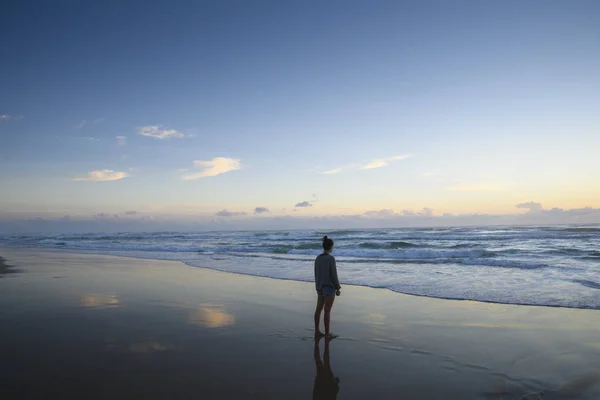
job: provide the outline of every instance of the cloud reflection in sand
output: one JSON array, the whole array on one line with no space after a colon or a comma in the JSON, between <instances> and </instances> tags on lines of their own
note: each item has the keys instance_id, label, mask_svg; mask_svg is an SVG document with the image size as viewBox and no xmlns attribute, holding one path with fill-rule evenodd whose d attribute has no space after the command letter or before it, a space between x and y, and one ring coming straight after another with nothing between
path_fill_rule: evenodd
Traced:
<instances>
[{"instance_id":1,"label":"cloud reflection in sand","mask_svg":"<svg viewBox=\"0 0 600 400\"><path fill-rule=\"evenodd\" d=\"M94 308L109 308L120 307L120 301L116 294L110 294L94 293L92 294L87 294L82 297L80 305L83 307Z\"/></svg>"},{"instance_id":2,"label":"cloud reflection in sand","mask_svg":"<svg viewBox=\"0 0 600 400\"><path fill-rule=\"evenodd\" d=\"M151 339L142 342L134 343L129 346L129 351L135 353L148 353L153 352L170 350L175 348L169 345L162 344L157 341Z\"/></svg>"},{"instance_id":3,"label":"cloud reflection in sand","mask_svg":"<svg viewBox=\"0 0 600 400\"><path fill-rule=\"evenodd\" d=\"M235 316L225 310L223 305L209 304L201 304L199 308L190 312L188 318L188 322L191 324L202 325L207 328L218 328L233 325L235 324Z\"/></svg>"}]
</instances>

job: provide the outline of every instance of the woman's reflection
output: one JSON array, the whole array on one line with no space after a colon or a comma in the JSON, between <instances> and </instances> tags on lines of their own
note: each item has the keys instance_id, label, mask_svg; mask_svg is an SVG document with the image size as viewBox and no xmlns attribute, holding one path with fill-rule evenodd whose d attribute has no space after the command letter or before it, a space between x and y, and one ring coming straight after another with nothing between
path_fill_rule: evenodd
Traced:
<instances>
[{"instance_id":1,"label":"woman's reflection","mask_svg":"<svg viewBox=\"0 0 600 400\"><path fill-rule=\"evenodd\" d=\"M325 348L323 357L325 361L321 360L319 342L320 344L320 339L316 339L314 347L314 358L316 366L316 374L313 392L313 399L336 399L339 391L339 383L340 379L333 374L330 363L330 355L329 346L330 340L324 339L325 343Z\"/></svg>"}]
</instances>

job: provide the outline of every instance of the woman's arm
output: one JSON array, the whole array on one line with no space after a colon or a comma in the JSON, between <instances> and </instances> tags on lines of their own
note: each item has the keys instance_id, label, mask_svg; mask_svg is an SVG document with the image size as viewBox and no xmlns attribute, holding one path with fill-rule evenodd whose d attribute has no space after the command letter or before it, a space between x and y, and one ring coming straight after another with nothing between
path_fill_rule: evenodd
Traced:
<instances>
[{"instance_id":1,"label":"woman's arm","mask_svg":"<svg viewBox=\"0 0 600 400\"><path fill-rule=\"evenodd\" d=\"M331 279L334 285L336 290L340 290L341 288L338 277L337 273L336 262L334 257L332 255L331 274Z\"/></svg>"}]
</instances>

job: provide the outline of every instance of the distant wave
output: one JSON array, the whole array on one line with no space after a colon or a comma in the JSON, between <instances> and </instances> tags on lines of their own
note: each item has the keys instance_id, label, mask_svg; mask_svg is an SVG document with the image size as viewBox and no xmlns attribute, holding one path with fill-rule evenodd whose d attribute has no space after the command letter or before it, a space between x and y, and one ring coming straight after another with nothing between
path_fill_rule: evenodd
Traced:
<instances>
[{"instance_id":1,"label":"distant wave","mask_svg":"<svg viewBox=\"0 0 600 400\"><path fill-rule=\"evenodd\" d=\"M420 247L419 245L407 242L401 241L397 241L395 242L384 242L380 243L374 242L364 242L359 244L359 247L363 248L372 249L395 249L415 247Z\"/></svg>"},{"instance_id":2,"label":"distant wave","mask_svg":"<svg viewBox=\"0 0 600 400\"><path fill-rule=\"evenodd\" d=\"M600 233L600 228L585 227L581 227L579 228L568 228L562 229L562 231L567 232L588 232L593 233L597 232Z\"/></svg>"},{"instance_id":3,"label":"distant wave","mask_svg":"<svg viewBox=\"0 0 600 400\"><path fill-rule=\"evenodd\" d=\"M600 283L588 280L573 280L573 282L578 283L586 287L592 288L595 289L600 289Z\"/></svg>"},{"instance_id":4,"label":"distant wave","mask_svg":"<svg viewBox=\"0 0 600 400\"><path fill-rule=\"evenodd\" d=\"M483 250L440 250L418 249L407 249L403 250L397 249L385 250L379 249L347 249L343 248L334 250L334 255L338 256L364 258L377 258L404 259L438 259L461 258L469 258L492 257L495 253ZM315 254L309 250L297 249L291 249L288 254L304 254L311 255Z\"/></svg>"}]
</instances>

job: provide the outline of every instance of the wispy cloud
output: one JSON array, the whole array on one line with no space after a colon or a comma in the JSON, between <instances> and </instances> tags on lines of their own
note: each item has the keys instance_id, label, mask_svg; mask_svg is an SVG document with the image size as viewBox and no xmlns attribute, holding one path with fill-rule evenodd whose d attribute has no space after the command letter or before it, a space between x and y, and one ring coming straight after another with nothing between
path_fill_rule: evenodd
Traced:
<instances>
[{"instance_id":1,"label":"wispy cloud","mask_svg":"<svg viewBox=\"0 0 600 400\"><path fill-rule=\"evenodd\" d=\"M240 160L226 157L216 157L209 161L197 160L193 162L195 166L202 169L200 172L185 174L182 177L183 180L192 180L220 175L231 171L238 170L242 168Z\"/></svg>"},{"instance_id":2,"label":"wispy cloud","mask_svg":"<svg viewBox=\"0 0 600 400\"><path fill-rule=\"evenodd\" d=\"M447 190L452 191L480 192L489 192L502 191L506 189L503 186L498 184L488 184L484 183L482 184L478 183L474 184L466 183L468 184L459 184L448 187Z\"/></svg>"},{"instance_id":3,"label":"wispy cloud","mask_svg":"<svg viewBox=\"0 0 600 400\"><path fill-rule=\"evenodd\" d=\"M125 172L121 172L105 169L107 170L98 170L89 172L86 176L72 179L78 181L110 181L119 180L124 178L129 175Z\"/></svg>"},{"instance_id":4,"label":"wispy cloud","mask_svg":"<svg viewBox=\"0 0 600 400\"><path fill-rule=\"evenodd\" d=\"M391 162L392 163L396 161L400 161L411 157L413 156L410 154L406 154L404 155L394 156L392 157L381 159L372 160L372 161L362 166L361 169L365 170L385 167L389 166Z\"/></svg>"},{"instance_id":5,"label":"wispy cloud","mask_svg":"<svg viewBox=\"0 0 600 400\"><path fill-rule=\"evenodd\" d=\"M268 213L271 211L268 208L264 207L256 207L254 211L255 214L259 214Z\"/></svg>"},{"instance_id":6,"label":"wispy cloud","mask_svg":"<svg viewBox=\"0 0 600 400\"><path fill-rule=\"evenodd\" d=\"M86 120L82 120L81 122L74 126L74 129L80 129L84 127L87 123L87 121Z\"/></svg>"},{"instance_id":7,"label":"wispy cloud","mask_svg":"<svg viewBox=\"0 0 600 400\"><path fill-rule=\"evenodd\" d=\"M127 137L125 136L116 136L117 141L117 145L119 146L123 146L125 145L127 141Z\"/></svg>"},{"instance_id":8,"label":"wispy cloud","mask_svg":"<svg viewBox=\"0 0 600 400\"><path fill-rule=\"evenodd\" d=\"M402 155L379 159L376 159L366 163L356 163L338 167L326 171L320 172L320 174L327 175L331 175L339 173L348 170L360 169L365 170L379 168L388 166L392 163L406 159L413 156L410 154Z\"/></svg>"},{"instance_id":9,"label":"wispy cloud","mask_svg":"<svg viewBox=\"0 0 600 400\"><path fill-rule=\"evenodd\" d=\"M433 170L424 172L422 175L422 176L427 177L435 176L435 175L439 174L440 170L439 169L435 169Z\"/></svg>"},{"instance_id":10,"label":"wispy cloud","mask_svg":"<svg viewBox=\"0 0 600 400\"><path fill-rule=\"evenodd\" d=\"M78 138L90 141L100 141L100 139L93 137L80 137Z\"/></svg>"},{"instance_id":11,"label":"wispy cloud","mask_svg":"<svg viewBox=\"0 0 600 400\"><path fill-rule=\"evenodd\" d=\"M295 207L296 207L302 208L313 207L313 204L311 202L307 201L303 201L296 204L295 203Z\"/></svg>"},{"instance_id":12,"label":"wispy cloud","mask_svg":"<svg viewBox=\"0 0 600 400\"><path fill-rule=\"evenodd\" d=\"M215 216L224 217L228 217L243 216L247 214L244 212L239 212L229 211L225 209L223 210L221 210L216 213Z\"/></svg>"},{"instance_id":13,"label":"wispy cloud","mask_svg":"<svg viewBox=\"0 0 600 400\"><path fill-rule=\"evenodd\" d=\"M121 218L116 214L109 214L102 212L97 214L96 214L92 217L100 219L110 218L119 219Z\"/></svg>"},{"instance_id":14,"label":"wispy cloud","mask_svg":"<svg viewBox=\"0 0 600 400\"><path fill-rule=\"evenodd\" d=\"M88 120L82 120L77 124L74 127L74 129L81 129L87 125L92 124L97 124L102 122L106 119L103 117L99 117L101 118L97 118L90 121Z\"/></svg>"},{"instance_id":15,"label":"wispy cloud","mask_svg":"<svg viewBox=\"0 0 600 400\"><path fill-rule=\"evenodd\" d=\"M3 120L19 120L23 119L23 116L19 115L14 116L6 114L0 114L0 121Z\"/></svg>"},{"instance_id":16,"label":"wispy cloud","mask_svg":"<svg viewBox=\"0 0 600 400\"><path fill-rule=\"evenodd\" d=\"M155 125L151 126L145 126L138 129L138 134L143 136L150 137L163 140L161 139L181 138L185 136L183 133L177 130L164 127L160 125Z\"/></svg>"}]
</instances>

